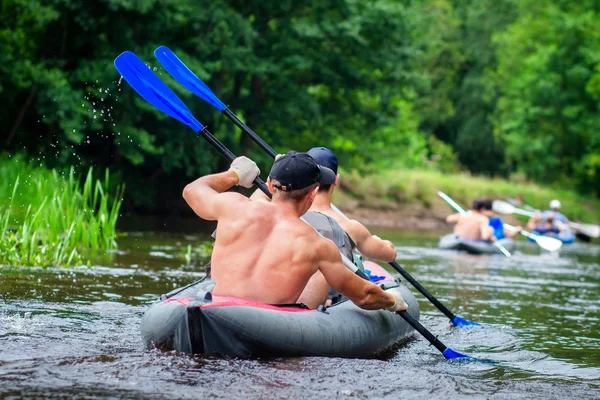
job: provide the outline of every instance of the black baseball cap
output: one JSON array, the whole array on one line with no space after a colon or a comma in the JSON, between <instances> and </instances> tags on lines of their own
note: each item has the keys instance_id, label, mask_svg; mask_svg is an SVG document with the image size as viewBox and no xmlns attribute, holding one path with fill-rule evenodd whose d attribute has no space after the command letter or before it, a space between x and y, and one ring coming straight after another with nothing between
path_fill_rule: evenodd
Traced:
<instances>
[{"instance_id":1,"label":"black baseball cap","mask_svg":"<svg viewBox=\"0 0 600 400\"><path fill-rule=\"evenodd\" d=\"M315 147L306 152L317 161L319 165L331 169L336 175L338 170L338 160L335 154L330 149L323 147Z\"/></svg>"},{"instance_id":2,"label":"black baseball cap","mask_svg":"<svg viewBox=\"0 0 600 400\"><path fill-rule=\"evenodd\" d=\"M303 189L315 183L332 184L336 181L336 174L330 169L319 165L318 162L307 153L300 153L291 151L279 158L275 161L269 174L269 178L277 180L280 184L277 188L284 191L290 191Z\"/></svg>"}]
</instances>

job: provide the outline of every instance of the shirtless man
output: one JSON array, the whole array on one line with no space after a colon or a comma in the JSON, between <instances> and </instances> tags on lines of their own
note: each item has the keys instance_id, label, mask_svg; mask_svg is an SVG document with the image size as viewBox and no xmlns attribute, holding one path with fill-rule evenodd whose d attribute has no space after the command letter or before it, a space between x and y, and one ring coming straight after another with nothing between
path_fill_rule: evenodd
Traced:
<instances>
[{"instance_id":1,"label":"shirtless man","mask_svg":"<svg viewBox=\"0 0 600 400\"><path fill-rule=\"evenodd\" d=\"M454 228L454 234L461 239L483 241L495 241L494 230L489 224L489 218L493 215L492 208L492 202L489 200L475 199L472 203L472 210L462 214L458 213L450 215L445 219L447 223L456 224Z\"/></svg>"},{"instance_id":2,"label":"shirtless man","mask_svg":"<svg viewBox=\"0 0 600 400\"><path fill-rule=\"evenodd\" d=\"M318 162L320 166L331 169L336 175L336 181L331 184L321 184L310 210L322 213L335 219L338 223L350 237L356 245L356 249L366 257L387 262L395 261L396 257L396 250L394 245L390 241L381 239L377 236L371 234L367 228L359 222L355 220L348 219L338 212L331 208L331 202L334 190L339 185L338 160L335 154L330 150L324 147L316 147L309 150L308 154Z\"/></svg>"},{"instance_id":3,"label":"shirtless man","mask_svg":"<svg viewBox=\"0 0 600 400\"><path fill-rule=\"evenodd\" d=\"M309 280L319 270L329 285L346 296L363 309L387 309L391 311L407 310L407 306L398 290L384 291L376 285L360 278L344 267L338 250L334 243L321 237L299 218L310 208L320 183L333 183L335 179L333 172L319 166L316 161L305 153L291 152L275 160L267 182L269 189L274 196L271 202L253 201L238 193L225 191L236 185L251 187L253 181L260 172L254 162L245 157L236 158L228 171L199 178L185 187L183 197L198 216L207 220L217 220L217 235L211 260L213 277L216 281L213 295L234 296L274 304L294 303L299 300ZM305 303L314 306L320 304L322 299L302 299Z\"/></svg>"}]
</instances>

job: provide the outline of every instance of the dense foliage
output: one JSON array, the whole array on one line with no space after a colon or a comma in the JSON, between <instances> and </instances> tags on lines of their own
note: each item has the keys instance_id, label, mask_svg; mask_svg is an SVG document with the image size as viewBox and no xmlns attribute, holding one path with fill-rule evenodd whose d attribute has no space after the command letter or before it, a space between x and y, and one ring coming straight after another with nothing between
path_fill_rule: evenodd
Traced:
<instances>
[{"instance_id":1,"label":"dense foliage","mask_svg":"<svg viewBox=\"0 0 600 400\"><path fill-rule=\"evenodd\" d=\"M115 193L109 193L105 190L109 185L109 172L105 172L103 179L95 179L91 167L81 185L72 168L68 173L63 174L33 165L17 157L0 161L0 265L68 266L82 263L86 255L97 256L117 247L116 240L116 224L122 200L123 188L120 184Z\"/></svg>"},{"instance_id":2,"label":"dense foliage","mask_svg":"<svg viewBox=\"0 0 600 400\"><path fill-rule=\"evenodd\" d=\"M122 51L132 50L153 67L212 131L237 154L249 154L267 171L270 159L214 110L186 92L166 75L151 53L160 45L168 45L243 119L279 151L325 145L337 151L348 169L374 170L388 167L421 168L454 171L460 168L488 175L524 174L531 179L600 194L600 3L595 1L471 0L374 1L346 0L295 1L291 0L101 0L90 2L67 0L6 0L0 3L0 117L4 126L3 148L11 153L24 152L52 167L110 167L120 181L127 182L129 199L140 209L169 207L167 192L177 197L183 184L195 176L224 167L224 161L188 128L168 118L140 99L127 84L121 84L111 61Z\"/></svg>"}]
</instances>

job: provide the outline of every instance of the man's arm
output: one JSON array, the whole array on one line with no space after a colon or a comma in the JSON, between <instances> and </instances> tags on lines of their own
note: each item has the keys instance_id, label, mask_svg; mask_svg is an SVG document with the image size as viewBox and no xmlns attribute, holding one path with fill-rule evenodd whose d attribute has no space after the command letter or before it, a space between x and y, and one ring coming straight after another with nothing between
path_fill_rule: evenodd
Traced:
<instances>
[{"instance_id":1,"label":"man's arm","mask_svg":"<svg viewBox=\"0 0 600 400\"><path fill-rule=\"evenodd\" d=\"M396 250L394 245L389 241L383 240L376 236L371 234L367 228L359 222L354 220L340 221L340 224L355 242L359 251L366 257L388 262L396 261Z\"/></svg>"},{"instance_id":2,"label":"man's arm","mask_svg":"<svg viewBox=\"0 0 600 400\"><path fill-rule=\"evenodd\" d=\"M541 222L541 214L535 214L534 216L529 219L526 225L526 228L529 230L535 230L538 223Z\"/></svg>"},{"instance_id":3,"label":"man's arm","mask_svg":"<svg viewBox=\"0 0 600 400\"><path fill-rule=\"evenodd\" d=\"M320 238L315 246L319 260L319 269L325 278L327 282L333 289L347 297L361 308L369 310L384 309L388 309L394 311L406 310L408 308L398 291L393 294L386 292L376 285L359 277L344 267L339 251L334 243L326 239Z\"/></svg>"},{"instance_id":4,"label":"man's arm","mask_svg":"<svg viewBox=\"0 0 600 400\"><path fill-rule=\"evenodd\" d=\"M515 237L519 232L523 230L522 226L518 226L514 227L516 228L515 230L509 229L504 228L504 233L506 237L511 238Z\"/></svg>"},{"instance_id":5,"label":"man's arm","mask_svg":"<svg viewBox=\"0 0 600 400\"><path fill-rule=\"evenodd\" d=\"M456 214L452 214L446 217L446 222L451 224L455 224L458 223L459 220L461 215L460 213L454 213Z\"/></svg>"},{"instance_id":6,"label":"man's arm","mask_svg":"<svg viewBox=\"0 0 600 400\"><path fill-rule=\"evenodd\" d=\"M480 227L480 232L482 240L487 241L493 241L496 239L494 235L494 229L490 226L489 225L489 219L485 217L481 216Z\"/></svg>"},{"instance_id":7,"label":"man's arm","mask_svg":"<svg viewBox=\"0 0 600 400\"><path fill-rule=\"evenodd\" d=\"M246 157L238 157L232 163L230 169L226 172L204 176L187 185L183 191L183 197L195 213L202 218L208 220L218 220L224 211L231 208L236 203L242 201L250 201L246 198L238 193L222 193L236 185L250 187L253 181L260 172L255 163Z\"/></svg>"}]
</instances>

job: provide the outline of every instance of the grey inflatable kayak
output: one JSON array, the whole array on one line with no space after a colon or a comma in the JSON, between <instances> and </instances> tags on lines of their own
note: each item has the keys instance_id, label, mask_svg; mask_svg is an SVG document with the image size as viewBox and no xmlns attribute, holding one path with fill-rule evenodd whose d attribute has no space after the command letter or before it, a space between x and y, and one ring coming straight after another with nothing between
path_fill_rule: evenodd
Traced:
<instances>
[{"instance_id":1,"label":"grey inflatable kayak","mask_svg":"<svg viewBox=\"0 0 600 400\"><path fill-rule=\"evenodd\" d=\"M278 306L232 297L213 296L209 293L215 281L206 280L180 292L175 296L157 301L146 311L141 324L142 339L148 348L158 348L196 354L219 354L236 357L279 356L324 356L369 358L383 352L408 339L415 332L401 317L385 310L368 311L360 309L350 301L346 300L329 307L316 310L310 310L294 306ZM420 314L419 307L414 295L404 286L389 276L377 283L384 289L399 288L409 307L409 313L418 320Z\"/></svg>"},{"instance_id":2,"label":"grey inflatable kayak","mask_svg":"<svg viewBox=\"0 0 600 400\"><path fill-rule=\"evenodd\" d=\"M460 239L452 233L441 237L438 246L441 249L446 249L464 251L474 254L502 254L497 247L486 241L477 241ZM512 239L508 238L504 238L499 240L500 245L501 244L510 251L514 248L514 243Z\"/></svg>"}]
</instances>

